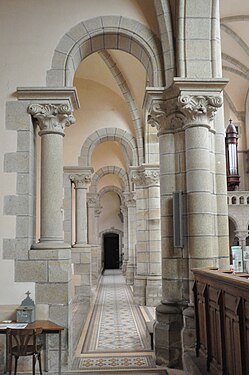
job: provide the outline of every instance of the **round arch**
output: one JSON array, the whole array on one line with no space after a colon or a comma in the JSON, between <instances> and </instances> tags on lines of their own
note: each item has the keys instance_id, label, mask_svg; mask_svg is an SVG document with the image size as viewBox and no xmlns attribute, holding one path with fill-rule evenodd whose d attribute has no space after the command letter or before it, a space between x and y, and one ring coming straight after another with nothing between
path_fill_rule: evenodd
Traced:
<instances>
[{"instance_id":1,"label":"round arch","mask_svg":"<svg viewBox=\"0 0 249 375\"><path fill-rule=\"evenodd\" d=\"M82 22L72 28L62 37L55 50L52 61L52 67L47 73L47 86L52 87L58 87L65 86L69 87L73 86L73 79L76 70L81 61L91 54L106 49L118 49L131 54L141 62L147 72L147 85L161 87L165 85L163 58L161 43L154 33L142 24L137 21L118 16L101 16Z\"/></svg>"},{"instance_id":2,"label":"round arch","mask_svg":"<svg viewBox=\"0 0 249 375\"><path fill-rule=\"evenodd\" d=\"M137 150L136 139L132 135L125 131L121 129L115 128L104 128L106 134L103 134L103 129L101 129L101 133L97 130L88 137L85 141L82 147L80 156L78 160L79 166L91 166L91 160L92 154L96 146L101 143L109 141L115 141L122 145L126 154L127 158L130 162L132 166L138 166L138 154Z\"/></svg>"},{"instance_id":3,"label":"round arch","mask_svg":"<svg viewBox=\"0 0 249 375\"><path fill-rule=\"evenodd\" d=\"M236 231L238 227L238 222L237 224L236 218L229 214L228 218L229 220L229 244L230 258L231 256L231 247L233 243L235 238L236 238Z\"/></svg>"},{"instance_id":4,"label":"round arch","mask_svg":"<svg viewBox=\"0 0 249 375\"><path fill-rule=\"evenodd\" d=\"M125 191L130 191L129 185L129 181L128 176L125 170L119 167L115 166L108 166L101 168L93 175L91 183L89 190L92 193L97 193L97 185L101 178L108 174L113 174L119 176L121 179L124 190Z\"/></svg>"},{"instance_id":5,"label":"round arch","mask_svg":"<svg viewBox=\"0 0 249 375\"><path fill-rule=\"evenodd\" d=\"M123 204L124 200L123 193L122 195L122 190L119 188L113 185L109 185L109 186L104 187L100 190L98 194L99 194L99 198L103 197L103 195L109 192L113 192L117 194L119 196L121 204Z\"/></svg>"}]
</instances>

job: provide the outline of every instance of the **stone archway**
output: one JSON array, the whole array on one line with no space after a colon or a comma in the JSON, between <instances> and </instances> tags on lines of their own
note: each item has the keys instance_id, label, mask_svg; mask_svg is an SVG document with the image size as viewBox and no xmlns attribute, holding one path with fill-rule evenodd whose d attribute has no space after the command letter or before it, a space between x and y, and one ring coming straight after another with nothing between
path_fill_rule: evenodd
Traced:
<instances>
[{"instance_id":1,"label":"stone archway","mask_svg":"<svg viewBox=\"0 0 249 375\"><path fill-rule=\"evenodd\" d=\"M130 134L123 130L114 128L105 128L106 134L100 133L97 130L88 137L84 143L81 149L81 153L79 159L79 166L91 166L91 158L94 148L99 144L103 142L110 141L117 141L120 145L124 147L124 151L129 163L128 165L137 166L138 164L138 159L136 139Z\"/></svg>"},{"instance_id":2,"label":"stone archway","mask_svg":"<svg viewBox=\"0 0 249 375\"><path fill-rule=\"evenodd\" d=\"M97 186L100 179L104 176L108 174L112 174L116 175L120 177L122 182L124 191L130 191L130 184L128 176L125 170L119 167L115 166L105 166L107 167L100 168L93 176L90 188L90 192L97 192Z\"/></svg>"},{"instance_id":3,"label":"stone archway","mask_svg":"<svg viewBox=\"0 0 249 375\"><path fill-rule=\"evenodd\" d=\"M52 67L47 73L47 85L51 87L72 86L74 74L81 61L92 53L97 52L103 49L118 49L131 54L141 62L147 72L149 86L156 86L160 87L165 85L165 83L161 44L157 37L146 27L137 21L117 16L102 16L82 22L70 29L61 39L55 50L52 62ZM173 60L169 58L167 61Z\"/></svg>"}]
</instances>

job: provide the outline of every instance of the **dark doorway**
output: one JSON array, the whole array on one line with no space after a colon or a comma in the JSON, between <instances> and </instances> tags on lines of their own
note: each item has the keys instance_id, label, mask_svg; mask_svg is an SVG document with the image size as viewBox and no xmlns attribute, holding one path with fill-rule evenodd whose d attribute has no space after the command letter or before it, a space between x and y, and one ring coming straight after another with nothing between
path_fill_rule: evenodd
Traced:
<instances>
[{"instance_id":1,"label":"dark doorway","mask_svg":"<svg viewBox=\"0 0 249 375\"><path fill-rule=\"evenodd\" d=\"M107 269L118 269L119 267L119 235L114 233L106 233L108 234L104 234L104 268Z\"/></svg>"}]
</instances>

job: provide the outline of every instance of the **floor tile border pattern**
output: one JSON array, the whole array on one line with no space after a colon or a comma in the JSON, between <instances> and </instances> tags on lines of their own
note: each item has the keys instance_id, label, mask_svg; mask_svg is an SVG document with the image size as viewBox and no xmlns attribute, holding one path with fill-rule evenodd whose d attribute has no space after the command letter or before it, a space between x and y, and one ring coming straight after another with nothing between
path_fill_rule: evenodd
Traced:
<instances>
[{"instance_id":1,"label":"floor tile border pattern","mask_svg":"<svg viewBox=\"0 0 249 375\"><path fill-rule=\"evenodd\" d=\"M91 371L96 370L118 370L125 369L123 370L134 369L155 369L155 364L154 359L152 355L148 356L148 355L144 356L140 355L119 356L115 356L109 355L110 356L100 357L101 356L79 358L75 359L73 366L74 369Z\"/></svg>"}]
</instances>

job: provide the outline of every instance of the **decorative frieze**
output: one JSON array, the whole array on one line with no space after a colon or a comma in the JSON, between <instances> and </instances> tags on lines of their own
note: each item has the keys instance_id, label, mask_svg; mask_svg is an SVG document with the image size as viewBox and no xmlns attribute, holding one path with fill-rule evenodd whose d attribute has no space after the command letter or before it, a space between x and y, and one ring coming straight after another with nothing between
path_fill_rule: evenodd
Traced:
<instances>
[{"instance_id":1,"label":"decorative frieze","mask_svg":"<svg viewBox=\"0 0 249 375\"><path fill-rule=\"evenodd\" d=\"M37 121L38 125L40 129L39 135L48 134L59 134L63 136L65 135L64 132L66 126L70 126L71 124L75 123L75 119L72 113L72 108L67 104L61 104L57 105L51 104L43 104L43 105L34 103L36 104L31 104L28 108L28 113L34 117Z\"/></svg>"}]
</instances>

